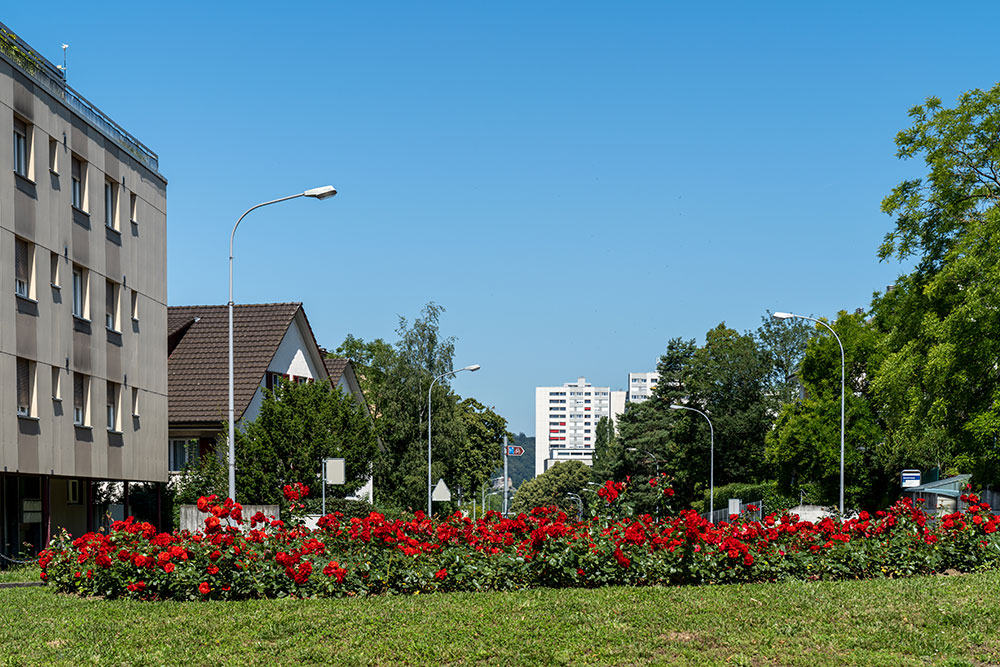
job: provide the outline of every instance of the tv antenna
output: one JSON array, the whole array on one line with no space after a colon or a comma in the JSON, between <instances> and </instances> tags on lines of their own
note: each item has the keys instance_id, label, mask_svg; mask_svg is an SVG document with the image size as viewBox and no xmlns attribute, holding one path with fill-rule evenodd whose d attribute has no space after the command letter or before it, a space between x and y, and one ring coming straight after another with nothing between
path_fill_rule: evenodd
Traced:
<instances>
[{"instance_id":1,"label":"tv antenna","mask_svg":"<svg viewBox=\"0 0 1000 667\"><path fill-rule=\"evenodd\" d=\"M62 43L63 59L63 66L56 66L62 73L65 80L67 76L67 59L66 54L69 44Z\"/></svg>"}]
</instances>

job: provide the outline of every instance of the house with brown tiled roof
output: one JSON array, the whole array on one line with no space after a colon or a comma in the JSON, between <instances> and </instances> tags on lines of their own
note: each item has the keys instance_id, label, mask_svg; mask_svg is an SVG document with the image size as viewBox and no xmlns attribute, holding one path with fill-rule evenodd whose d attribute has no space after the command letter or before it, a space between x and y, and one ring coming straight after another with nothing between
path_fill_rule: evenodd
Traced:
<instances>
[{"instance_id":1,"label":"house with brown tiled roof","mask_svg":"<svg viewBox=\"0 0 1000 667\"><path fill-rule=\"evenodd\" d=\"M193 458L210 452L223 434L223 425L228 415L228 307L222 306L173 306L168 308L168 408L169 430L168 469L177 473ZM317 343L301 303L278 303L274 304L236 304L233 317L234 345L234 411L236 423L253 421L259 412L264 396L264 388L270 389L282 379L298 383L325 380L356 397L360 404L366 404L350 361L346 359L327 359Z\"/></svg>"}]
</instances>

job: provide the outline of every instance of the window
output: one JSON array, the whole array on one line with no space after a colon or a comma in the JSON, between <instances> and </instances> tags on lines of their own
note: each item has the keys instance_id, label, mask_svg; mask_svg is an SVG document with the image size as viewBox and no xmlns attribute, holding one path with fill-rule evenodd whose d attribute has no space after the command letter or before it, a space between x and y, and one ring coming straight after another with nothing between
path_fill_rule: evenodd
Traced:
<instances>
[{"instance_id":1,"label":"window","mask_svg":"<svg viewBox=\"0 0 1000 667\"><path fill-rule=\"evenodd\" d=\"M178 472L183 470L186 465L194 459L197 452L198 441L195 439L172 439L169 441L168 462L168 469L172 472Z\"/></svg>"},{"instance_id":2,"label":"window","mask_svg":"<svg viewBox=\"0 0 1000 667\"><path fill-rule=\"evenodd\" d=\"M22 120L18 118L14 118L13 123L13 158L14 172L23 177L29 178L29 152L30 148L29 131L28 125Z\"/></svg>"},{"instance_id":3,"label":"window","mask_svg":"<svg viewBox=\"0 0 1000 667\"><path fill-rule=\"evenodd\" d=\"M83 494L81 494L81 487L80 480L74 479L65 480L67 485L66 494L66 503L70 505L79 505L83 503Z\"/></svg>"},{"instance_id":4,"label":"window","mask_svg":"<svg viewBox=\"0 0 1000 667\"><path fill-rule=\"evenodd\" d=\"M73 412L74 424L77 426L89 426L89 400L90 380L88 376L80 373L74 373L74 405Z\"/></svg>"},{"instance_id":5,"label":"window","mask_svg":"<svg viewBox=\"0 0 1000 667\"><path fill-rule=\"evenodd\" d=\"M61 390L61 369L54 365L51 370L51 377L52 381L51 384L52 388L51 391L52 399L56 401L62 401Z\"/></svg>"},{"instance_id":6,"label":"window","mask_svg":"<svg viewBox=\"0 0 1000 667\"><path fill-rule=\"evenodd\" d=\"M73 316L83 319L88 319L89 310L87 282L88 276L88 271L77 265L73 265Z\"/></svg>"},{"instance_id":7,"label":"window","mask_svg":"<svg viewBox=\"0 0 1000 667\"><path fill-rule=\"evenodd\" d=\"M137 210L137 195L134 193L130 193L129 198L129 208L130 222L134 223L138 223Z\"/></svg>"},{"instance_id":8,"label":"window","mask_svg":"<svg viewBox=\"0 0 1000 667\"><path fill-rule=\"evenodd\" d=\"M107 422L107 430L113 432L121 432L119 420L119 407L120 389L118 384L113 382L107 381L107 398L106 402Z\"/></svg>"},{"instance_id":9,"label":"window","mask_svg":"<svg viewBox=\"0 0 1000 667\"><path fill-rule=\"evenodd\" d=\"M35 364L29 360L18 357L16 361L17 416L33 416L34 380L34 368Z\"/></svg>"},{"instance_id":10,"label":"window","mask_svg":"<svg viewBox=\"0 0 1000 667\"><path fill-rule=\"evenodd\" d=\"M105 185L105 226L114 230L119 230L117 205L118 197L118 184L110 180L106 180Z\"/></svg>"},{"instance_id":11,"label":"window","mask_svg":"<svg viewBox=\"0 0 1000 667\"><path fill-rule=\"evenodd\" d=\"M85 212L86 190L86 163L74 155L71 160L72 181L71 192L71 202L74 207Z\"/></svg>"},{"instance_id":12,"label":"window","mask_svg":"<svg viewBox=\"0 0 1000 667\"><path fill-rule=\"evenodd\" d=\"M139 389L132 387L132 399L131 406L132 404L131 412L133 417L137 417L140 415L139 408Z\"/></svg>"},{"instance_id":13,"label":"window","mask_svg":"<svg viewBox=\"0 0 1000 667\"><path fill-rule=\"evenodd\" d=\"M51 173L58 174L58 142L55 138L50 138L49 143L49 168Z\"/></svg>"},{"instance_id":14,"label":"window","mask_svg":"<svg viewBox=\"0 0 1000 667\"><path fill-rule=\"evenodd\" d=\"M31 298L32 289L31 280L33 252L33 245L22 239L15 237L15 291L16 295L25 298Z\"/></svg>"},{"instance_id":15,"label":"window","mask_svg":"<svg viewBox=\"0 0 1000 667\"><path fill-rule=\"evenodd\" d=\"M50 252L50 285L57 288L61 287L59 273L59 264L60 256L54 252Z\"/></svg>"},{"instance_id":16,"label":"window","mask_svg":"<svg viewBox=\"0 0 1000 667\"><path fill-rule=\"evenodd\" d=\"M138 292L133 289L130 295L131 300L130 307L131 319L136 322L139 320L138 301Z\"/></svg>"},{"instance_id":17,"label":"window","mask_svg":"<svg viewBox=\"0 0 1000 667\"><path fill-rule=\"evenodd\" d=\"M119 331L119 293L120 287L112 281L106 280L106 329L113 331Z\"/></svg>"}]
</instances>

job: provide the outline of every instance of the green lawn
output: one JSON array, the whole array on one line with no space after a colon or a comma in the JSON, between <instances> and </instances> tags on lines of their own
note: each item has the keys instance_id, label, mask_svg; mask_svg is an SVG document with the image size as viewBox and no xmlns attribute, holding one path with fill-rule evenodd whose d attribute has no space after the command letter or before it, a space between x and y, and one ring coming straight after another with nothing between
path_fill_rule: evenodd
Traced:
<instances>
[{"instance_id":1,"label":"green lawn","mask_svg":"<svg viewBox=\"0 0 1000 667\"><path fill-rule=\"evenodd\" d=\"M340 600L281 600L245 602L155 603L86 599L54 594L51 588L0 589L0 665L80 664L155 665L417 664L422 665L668 664L685 665L922 665L1000 665L1000 571L958 576L829 583L824 582L705 587L545 590L500 594L456 594Z\"/></svg>"}]
</instances>

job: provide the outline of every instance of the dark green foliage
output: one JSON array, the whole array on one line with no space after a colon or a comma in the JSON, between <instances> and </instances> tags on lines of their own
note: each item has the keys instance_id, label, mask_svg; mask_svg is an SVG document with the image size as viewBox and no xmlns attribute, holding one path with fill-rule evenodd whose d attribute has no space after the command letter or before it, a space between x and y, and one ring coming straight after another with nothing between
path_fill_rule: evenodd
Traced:
<instances>
[{"instance_id":1,"label":"dark green foliage","mask_svg":"<svg viewBox=\"0 0 1000 667\"><path fill-rule=\"evenodd\" d=\"M729 499L736 498L745 503L763 501L763 513L781 512L798 505L799 497L797 493L793 495L782 493L776 480L757 483L734 483L715 487L714 509L721 509L727 507ZM706 490L701 499L694 504L693 509L702 513L706 512L709 504L710 491Z\"/></svg>"},{"instance_id":2,"label":"dark green foliage","mask_svg":"<svg viewBox=\"0 0 1000 667\"><path fill-rule=\"evenodd\" d=\"M200 457L189 461L180 474L171 478L164 497L167 505L164 509L164 515L171 517L173 527L179 527L180 505L195 505L199 497L215 494L222 499L228 495L228 471L225 463L215 452L211 451ZM223 424L222 432L227 432L226 424Z\"/></svg>"},{"instance_id":3,"label":"dark green foliage","mask_svg":"<svg viewBox=\"0 0 1000 667\"><path fill-rule=\"evenodd\" d=\"M895 217L895 227L886 237L879 256L916 260L916 269L899 279L894 288L873 300L874 325L885 334L881 362L874 370L872 390L885 423L886 437L880 453L884 466L895 471L906 466L926 469L936 466L950 472L971 472L981 484L1000 484L1000 375L997 370L1000 348L1000 88L999 83L988 90L974 90L960 96L954 108L943 108L941 100L933 97L910 111L913 125L896 136L899 158L922 158L928 170L926 177L901 182L882 203L883 211Z\"/></svg>"},{"instance_id":4,"label":"dark green foliage","mask_svg":"<svg viewBox=\"0 0 1000 667\"><path fill-rule=\"evenodd\" d=\"M807 397L783 406L774 429L767 436L767 457L776 467L782 492L795 497L799 489L808 486L813 490L813 501L822 504L836 504L839 498L840 476L840 396L841 358L839 345L826 328L816 324L815 335L810 342L798 376ZM878 457L884 436L879 416L871 399L870 379L872 366L878 363L881 335L867 323L863 313L842 313L832 325L844 347L846 375L845 410L845 505L870 509L884 506L894 495L886 472Z\"/></svg>"},{"instance_id":5,"label":"dark green foliage","mask_svg":"<svg viewBox=\"0 0 1000 667\"><path fill-rule=\"evenodd\" d=\"M336 354L352 359L375 420L377 432L385 449L376 459L375 493L379 507L417 510L426 508L427 489L428 395L433 379L453 369L454 337L441 337L439 321L444 308L430 302L412 323L400 316L395 345L379 339L368 342L350 335L337 350ZM443 477L457 501L457 489L461 486L465 498L478 497L480 488L501 459L500 443L506 428L506 421L489 408L472 399L463 400L449 388L450 377L446 376L434 382L431 394L432 484ZM450 511L454 506L445 504L434 511Z\"/></svg>"},{"instance_id":6,"label":"dark green foliage","mask_svg":"<svg viewBox=\"0 0 1000 667\"><path fill-rule=\"evenodd\" d=\"M237 497L246 504L283 504L282 486L298 482L316 488L322 458L337 457L345 459L346 485L327 487L327 495L341 497L353 494L363 486L370 477L377 446L373 424L365 406L359 404L354 396L331 387L327 381L304 384L282 382L273 390L266 390L258 417L236 433ZM311 495L314 499L321 495L317 492Z\"/></svg>"},{"instance_id":7,"label":"dark green foliage","mask_svg":"<svg viewBox=\"0 0 1000 667\"><path fill-rule=\"evenodd\" d=\"M569 515L576 516L577 506L575 501L565 496L568 492L582 495L592 478L590 466L578 461L568 461L554 464L542 474L523 483L517 490L510 508L513 514L530 511L536 507L559 507Z\"/></svg>"}]
</instances>

